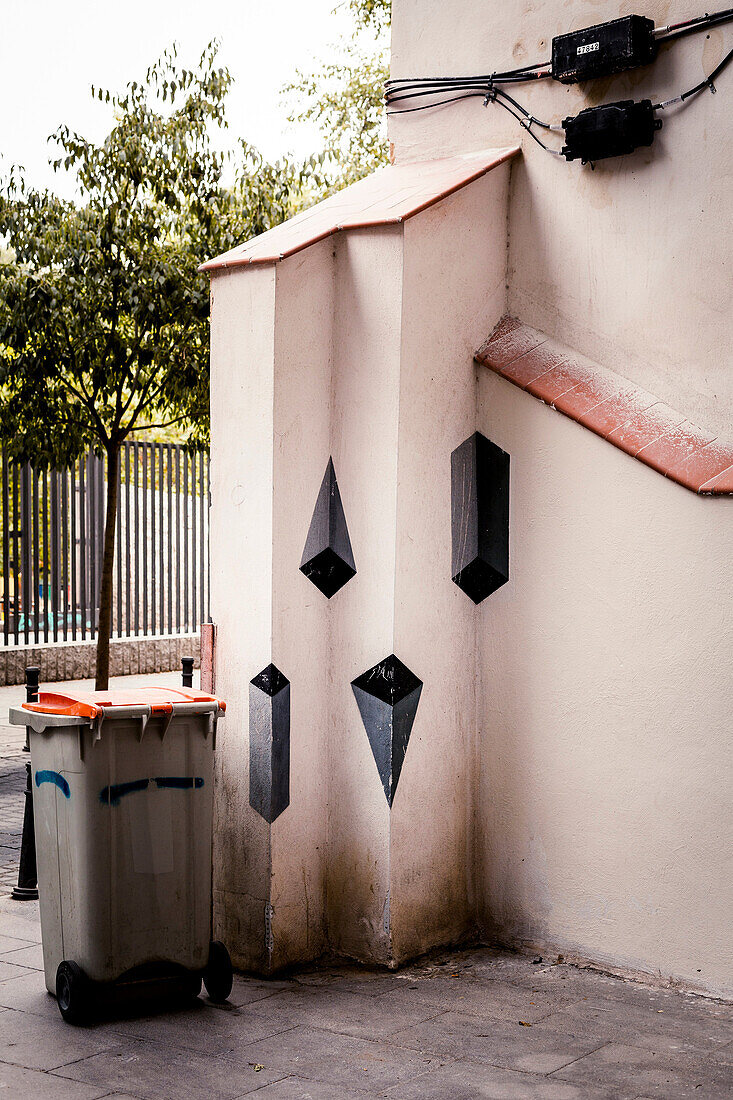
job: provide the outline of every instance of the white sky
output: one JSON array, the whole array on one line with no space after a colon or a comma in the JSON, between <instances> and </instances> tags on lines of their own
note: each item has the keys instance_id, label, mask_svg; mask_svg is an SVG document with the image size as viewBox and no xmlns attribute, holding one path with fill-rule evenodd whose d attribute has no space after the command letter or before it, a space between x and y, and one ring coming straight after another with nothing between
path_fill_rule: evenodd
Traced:
<instances>
[{"instance_id":1,"label":"white sky","mask_svg":"<svg viewBox=\"0 0 733 1100\"><path fill-rule=\"evenodd\" d=\"M5 174L12 163L24 165L27 181L36 188L50 187L68 196L72 192L47 165L56 147L45 140L62 123L97 141L111 128L110 108L91 98L91 84L120 91L129 80L142 78L148 65L174 41L179 43L181 64L191 66L212 37L221 39L220 61L230 68L235 81L228 102L229 138L244 137L271 160L287 151L303 157L319 148L315 131L287 123L287 107L279 91L299 68L308 71L322 58L333 60L339 56L338 41L350 35L351 21L340 0L277 0L273 3L251 0L131 0L113 5L97 0L0 0L0 173Z\"/></svg>"}]
</instances>

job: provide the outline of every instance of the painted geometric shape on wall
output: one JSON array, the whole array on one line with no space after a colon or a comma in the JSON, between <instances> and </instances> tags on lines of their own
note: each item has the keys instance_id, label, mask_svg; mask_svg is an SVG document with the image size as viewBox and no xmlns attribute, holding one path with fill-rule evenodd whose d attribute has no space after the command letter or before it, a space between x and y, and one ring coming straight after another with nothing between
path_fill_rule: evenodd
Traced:
<instances>
[{"instance_id":1,"label":"painted geometric shape on wall","mask_svg":"<svg viewBox=\"0 0 733 1100\"><path fill-rule=\"evenodd\" d=\"M250 775L249 803L270 825L289 806L290 748L290 684L287 678L271 663L250 682L249 703Z\"/></svg>"},{"instance_id":2,"label":"painted geometric shape on wall","mask_svg":"<svg viewBox=\"0 0 733 1100\"><path fill-rule=\"evenodd\" d=\"M332 459L330 458L321 484L303 552L300 569L329 600L338 591L355 575L356 571L348 529Z\"/></svg>"},{"instance_id":3,"label":"painted geometric shape on wall","mask_svg":"<svg viewBox=\"0 0 733 1100\"><path fill-rule=\"evenodd\" d=\"M423 684L393 653L351 682L352 687L389 806L392 806L414 722Z\"/></svg>"},{"instance_id":4,"label":"painted geometric shape on wall","mask_svg":"<svg viewBox=\"0 0 733 1100\"><path fill-rule=\"evenodd\" d=\"M453 451L451 456L452 524L452 580L477 604L509 580L509 455L477 431Z\"/></svg>"}]
</instances>

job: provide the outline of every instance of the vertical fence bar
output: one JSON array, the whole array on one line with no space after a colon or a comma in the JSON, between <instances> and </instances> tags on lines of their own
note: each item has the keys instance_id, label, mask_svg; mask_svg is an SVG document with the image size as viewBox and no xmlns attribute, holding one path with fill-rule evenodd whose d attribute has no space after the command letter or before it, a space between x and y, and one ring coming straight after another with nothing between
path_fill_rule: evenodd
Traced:
<instances>
[{"instance_id":1,"label":"vertical fence bar","mask_svg":"<svg viewBox=\"0 0 733 1100\"><path fill-rule=\"evenodd\" d=\"M148 444L143 442L141 451L142 457L142 588L142 632L147 636L148 630L148 504Z\"/></svg>"},{"instance_id":2,"label":"vertical fence bar","mask_svg":"<svg viewBox=\"0 0 733 1100\"><path fill-rule=\"evenodd\" d=\"M180 633L181 625L181 510L180 506L181 496L181 479L180 475L181 457L181 450L180 445L174 445L175 463L175 514L176 536L176 562L175 566L176 588L176 633Z\"/></svg>"},{"instance_id":3,"label":"vertical fence bar","mask_svg":"<svg viewBox=\"0 0 733 1100\"><path fill-rule=\"evenodd\" d=\"M22 465L20 487L21 494L20 523L21 571L21 589L22 595L21 604L23 616L23 635L25 644L28 645L30 640L31 611L32 563L32 530L31 507L31 472L29 463Z\"/></svg>"},{"instance_id":4,"label":"vertical fence bar","mask_svg":"<svg viewBox=\"0 0 733 1100\"><path fill-rule=\"evenodd\" d=\"M63 640L68 641L69 597L69 552L68 537L68 512L69 472L65 468L61 474L61 526L62 548L62 596L61 603L63 618Z\"/></svg>"},{"instance_id":5,"label":"vertical fence bar","mask_svg":"<svg viewBox=\"0 0 733 1100\"><path fill-rule=\"evenodd\" d=\"M106 513L106 479L108 475L108 469L106 472L107 458L105 453L98 461L97 494L97 504L98 532L96 541L97 563L97 608L99 608L101 593L101 581L103 568L104 546L104 532Z\"/></svg>"},{"instance_id":6,"label":"vertical fence bar","mask_svg":"<svg viewBox=\"0 0 733 1100\"><path fill-rule=\"evenodd\" d=\"M94 618L95 632L98 637L99 629L99 609L101 589L102 555L104 516L103 496L104 490L104 460L95 454L94 459L94 502L95 524L92 551L94 555L95 586L94 591Z\"/></svg>"},{"instance_id":7,"label":"vertical fence bar","mask_svg":"<svg viewBox=\"0 0 733 1100\"><path fill-rule=\"evenodd\" d=\"M35 642L38 643L40 639L41 600L40 591L40 556L41 552L40 541L39 506L39 484L38 473L34 470L32 474L32 529L33 551L33 626Z\"/></svg>"},{"instance_id":8,"label":"vertical fence bar","mask_svg":"<svg viewBox=\"0 0 733 1100\"><path fill-rule=\"evenodd\" d=\"M156 556L157 552L156 535L156 443L151 443L150 448L150 554L151 577L150 600L151 634L155 635L156 631Z\"/></svg>"},{"instance_id":9,"label":"vertical fence bar","mask_svg":"<svg viewBox=\"0 0 733 1100\"><path fill-rule=\"evenodd\" d=\"M86 474L89 456L82 456L79 461L79 553L79 581L81 625L81 636L84 641L87 636L87 542L86 538L87 490Z\"/></svg>"},{"instance_id":10,"label":"vertical fence bar","mask_svg":"<svg viewBox=\"0 0 733 1100\"><path fill-rule=\"evenodd\" d=\"M206 563L208 556L206 549L204 521L205 499L205 471L206 459L205 452L201 452L200 477L199 520L200 544L201 548L200 595L200 624L206 621L205 579L206 573Z\"/></svg>"},{"instance_id":11,"label":"vertical fence bar","mask_svg":"<svg viewBox=\"0 0 733 1100\"><path fill-rule=\"evenodd\" d=\"M97 592L96 596L97 616L97 630L98 628L98 614L101 597L101 590L104 550L104 534L106 507L106 482L108 474L106 453L101 457L97 457L97 478L96 483L97 503L96 507L97 519L97 536L95 542L95 548L97 556L96 568L97 576Z\"/></svg>"},{"instance_id":12,"label":"vertical fence bar","mask_svg":"<svg viewBox=\"0 0 733 1100\"><path fill-rule=\"evenodd\" d=\"M96 511L96 457L93 452L88 455L87 462L87 480L86 491L88 511L87 519L88 537L86 549L88 558L89 584L90 638L95 638L97 629L97 584L96 551L97 520Z\"/></svg>"},{"instance_id":13,"label":"vertical fence bar","mask_svg":"<svg viewBox=\"0 0 733 1100\"><path fill-rule=\"evenodd\" d=\"M189 459L189 453L184 449L182 453L183 463L183 544L184 550L183 573L183 623L184 631L188 632L190 628L189 617L189 535L188 531L189 501L188 475Z\"/></svg>"},{"instance_id":14,"label":"vertical fence bar","mask_svg":"<svg viewBox=\"0 0 733 1100\"><path fill-rule=\"evenodd\" d=\"M104 536L106 505L106 483L108 474L107 465L107 458L106 453L98 459L97 500L98 534L96 542L97 556L97 608L101 602L101 592L104 550Z\"/></svg>"},{"instance_id":15,"label":"vertical fence bar","mask_svg":"<svg viewBox=\"0 0 733 1100\"><path fill-rule=\"evenodd\" d=\"M139 443L135 441L132 445L134 488L134 628L135 634L139 634L140 580L140 562L139 558L140 524L139 479Z\"/></svg>"},{"instance_id":16,"label":"vertical fence bar","mask_svg":"<svg viewBox=\"0 0 733 1100\"><path fill-rule=\"evenodd\" d=\"M172 497L173 475L173 445L167 445L168 473L167 479L168 499L167 509L168 521L168 575L167 579L168 585L168 633L173 633L173 535L172 526L173 512Z\"/></svg>"},{"instance_id":17,"label":"vertical fence bar","mask_svg":"<svg viewBox=\"0 0 733 1100\"><path fill-rule=\"evenodd\" d=\"M117 492L116 541L116 561L117 595L116 603L117 607L116 624L117 636L122 637L123 607L123 582L122 559L122 530L123 522L122 499L122 461L124 452L122 444L119 451L116 477L118 481Z\"/></svg>"},{"instance_id":18,"label":"vertical fence bar","mask_svg":"<svg viewBox=\"0 0 733 1100\"><path fill-rule=\"evenodd\" d=\"M206 601L206 621L211 622L210 594L211 590L210 579L211 575L210 556L208 551L210 527L209 525L210 515L210 463L208 453L205 460L206 477L205 516L206 520L206 544L207 548L206 565L206 586L207 590Z\"/></svg>"},{"instance_id":19,"label":"vertical fence bar","mask_svg":"<svg viewBox=\"0 0 733 1100\"><path fill-rule=\"evenodd\" d=\"M49 475L48 470L44 469L42 473L41 488L42 502L41 506L42 530L41 538L42 560L41 582L43 594L42 607L44 641L49 642L50 600L50 542L48 530L49 526L49 487L48 483Z\"/></svg>"},{"instance_id":20,"label":"vertical fence bar","mask_svg":"<svg viewBox=\"0 0 733 1100\"><path fill-rule=\"evenodd\" d=\"M12 530L12 544L13 600L14 614L13 631L15 644L19 641L20 602L19 569L19 531L20 527L19 486L19 466L13 462L12 469L13 523Z\"/></svg>"},{"instance_id":21,"label":"vertical fence bar","mask_svg":"<svg viewBox=\"0 0 733 1100\"><path fill-rule=\"evenodd\" d=\"M192 484L191 499L191 531L192 553L191 588L191 628L194 633L197 628L197 573L198 569L197 548L197 517L196 508L197 486L197 452L193 452L191 458L192 471L191 480Z\"/></svg>"},{"instance_id":22,"label":"vertical fence bar","mask_svg":"<svg viewBox=\"0 0 733 1100\"><path fill-rule=\"evenodd\" d=\"M22 615L24 644L28 645L30 640L31 591L31 538L32 534L31 513L30 468L28 464L24 463L20 470L20 591L21 595L20 608Z\"/></svg>"},{"instance_id":23,"label":"vertical fence bar","mask_svg":"<svg viewBox=\"0 0 733 1100\"><path fill-rule=\"evenodd\" d=\"M131 520L130 497L130 444L125 442L124 447L125 475L125 512L126 518L125 559L125 574L126 582L124 635L129 636L131 628L131 601L132 595L131 570Z\"/></svg>"},{"instance_id":24,"label":"vertical fence bar","mask_svg":"<svg viewBox=\"0 0 733 1100\"><path fill-rule=\"evenodd\" d=\"M3 593L3 637L5 646L9 644L10 624L10 540L9 477L7 453L6 448L2 447L2 513Z\"/></svg>"},{"instance_id":25,"label":"vertical fence bar","mask_svg":"<svg viewBox=\"0 0 733 1100\"><path fill-rule=\"evenodd\" d=\"M166 578L165 570L164 505L164 455L165 447L161 443L159 455L159 470L158 501L160 522L159 539L160 604L160 623L159 634L165 634L165 582Z\"/></svg>"},{"instance_id":26,"label":"vertical fence bar","mask_svg":"<svg viewBox=\"0 0 733 1100\"><path fill-rule=\"evenodd\" d=\"M79 477L77 470L77 462L72 465L71 472L70 533L70 555L71 561L70 565L71 579L71 632L72 640L77 640L77 573L78 565L77 542L77 489Z\"/></svg>"},{"instance_id":27,"label":"vertical fence bar","mask_svg":"<svg viewBox=\"0 0 733 1100\"><path fill-rule=\"evenodd\" d=\"M60 580L59 561L60 536L58 471L52 469L49 473L51 498L51 527L50 550L51 582L52 624L53 641L58 642L58 624Z\"/></svg>"}]
</instances>

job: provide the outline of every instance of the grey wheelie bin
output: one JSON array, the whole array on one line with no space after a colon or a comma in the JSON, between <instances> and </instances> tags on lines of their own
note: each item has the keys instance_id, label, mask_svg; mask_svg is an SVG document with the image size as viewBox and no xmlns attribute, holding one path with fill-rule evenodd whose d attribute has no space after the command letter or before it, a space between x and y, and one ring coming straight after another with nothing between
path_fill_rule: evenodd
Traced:
<instances>
[{"instance_id":1,"label":"grey wheelie bin","mask_svg":"<svg viewBox=\"0 0 733 1100\"><path fill-rule=\"evenodd\" d=\"M41 921L46 987L56 996L62 1016L72 1024L86 1021L100 1001L112 999L120 988L155 982L186 997L199 996L202 979L212 1000L225 1001L232 987L232 967L226 947L211 940L211 869L213 758L217 722L226 707L213 696L187 689L149 688L131 691L41 693L38 701L10 710L10 721L29 728Z\"/></svg>"}]
</instances>

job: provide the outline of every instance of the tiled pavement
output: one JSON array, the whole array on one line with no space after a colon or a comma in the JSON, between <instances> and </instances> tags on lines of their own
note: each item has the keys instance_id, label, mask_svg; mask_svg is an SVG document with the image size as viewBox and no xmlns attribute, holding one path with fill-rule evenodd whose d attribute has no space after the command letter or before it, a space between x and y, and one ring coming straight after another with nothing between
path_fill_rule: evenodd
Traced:
<instances>
[{"instance_id":1,"label":"tiled pavement","mask_svg":"<svg viewBox=\"0 0 733 1100\"><path fill-rule=\"evenodd\" d=\"M38 904L9 899L10 877L0 883L0 1096L5 1100L93 1100L104 1097L126 1100L227 1100L253 1095L262 1100L361 1100L368 1096L407 1100L719 1100L733 1096L733 1005L625 981L587 969L483 948L435 956L395 974L340 967L303 971L271 982L237 975L229 1002L219 1007L202 998L190 1007L102 1019L86 1029L64 1025L43 981ZM0 727L0 827L12 853L18 847L23 783L22 734ZM0 689L0 708L17 697L17 689Z\"/></svg>"},{"instance_id":2,"label":"tiled pavement","mask_svg":"<svg viewBox=\"0 0 733 1100\"><path fill-rule=\"evenodd\" d=\"M110 1097L146 1100L226 1100L253 1095L262 1100L356 1100L377 1096L399 1100L645 1100L722 1100L733 1095L733 1005L628 982L589 970L483 948L436 956L395 974L341 967L303 971L271 982L237 975L229 1003L217 1007L202 997L190 1007L144 1015L106 1018L85 1029L65 1025L43 983L37 903L14 903L6 894L0 900L0 1097L70 1100Z\"/></svg>"}]
</instances>

